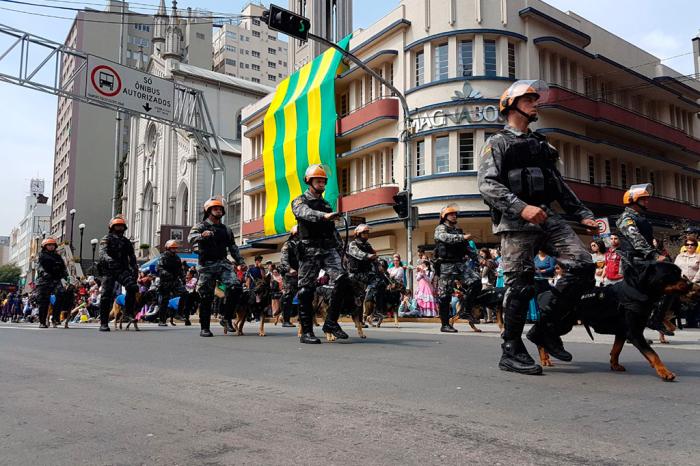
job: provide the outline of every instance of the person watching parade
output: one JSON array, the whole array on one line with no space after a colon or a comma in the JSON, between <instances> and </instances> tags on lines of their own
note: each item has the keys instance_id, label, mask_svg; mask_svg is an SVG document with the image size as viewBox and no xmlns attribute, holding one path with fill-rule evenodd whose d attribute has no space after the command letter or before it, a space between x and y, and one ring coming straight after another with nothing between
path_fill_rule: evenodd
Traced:
<instances>
[{"instance_id":1,"label":"person watching parade","mask_svg":"<svg viewBox=\"0 0 700 466\"><path fill-rule=\"evenodd\" d=\"M293 200L292 211L298 223L299 241L299 291L298 296L300 304L299 318L302 332L300 342L308 344L317 344L321 342L313 333L313 300L319 272L322 268L329 277L329 284L333 287L326 319L322 329L324 333L331 334L339 339L347 339L348 335L342 329L338 323L339 313L339 293L345 291L348 277L342 267L340 252L342 247L340 238L333 221L341 214L332 210L331 206L323 197L328 178L326 169L321 164L314 164L309 166L305 172L304 181L309 187L304 193Z\"/></svg>"},{"instance_id":2,"label":"person watching parade","mask_svg":"<svg viewBox=\"0 0 700 466\"><path fill-rule=\"evenodd\" d=\"M158 293L159 295L159 326L167 326L168 306L170 299L174 297L179 297L177 315L184 315L185 321L185 325L189 325L189 315L185 312L187 296L188 294L184 285L185 277L185 272L182 265L182 261L177 253L177 251L180 246L177 240L170 240L165 243L163 252L158 260L157 269L159 277Z\"/></svg>"},{"instance_id":3,"label":"person watching parade","mask_svg":"<svg viewBox=\"0 0 700 466\"><path fill-rule=\"evenodd\" d=\"M52 323L55 328L60 322L61 304L63 301L63 295L65 290L62 281L68 279L68 272L65 264L57 249L58 244L55 239L51 237L46 237L41 244L41 251L38 257L38 262L36 286L34 290L34 297L39 309L39 328L48 328L47 321L51 295L53 294L55 298L55 302L53 306Z\"/></svg>"},{"instance_id":4,"label":"person watching parade","mask_svg":"<svg viewBox=\"0 0 700 466\"><path fill-rule=\"evenodd\" d=\"M370 319L376 322L380 320L378 314L379 310L377 305L381 296L380 289L385 282L377 271L377 254L369 242L370 228L368 224L359 224L354 231L354 240L349 243L346 259L350 279L353 285L354 295L359 306L363 307L363 321Z\"/></svg>"},{"instance_id":5,"label":"person watching parade","mask_svg":"<svg viewBox=\"0 0 700 466\"><path fill-rule=\"evenodd\" d=\"M480 275L465 264L469 258L476 257L476 253L470 248L469 241L472 235L464 233L457 223L459 209L456 204L450 204L441 210L439 223L434 232L435 248L435 254L438 260L439 264L436 268L439 275L438 285L439 314L441 322L441 332L454 333L458 331L450 324L450 315L452 295L457 289L467 294L463 298L463 302L469 306L473 304L482 287Z\"/></svg>"},{"instance_id":6,"label":"person watching parade","mask_svg":"<svg viewBox=\"0 0 700 466\"><path fill-rule=\"evenodd\" d=\"M298 226L294 225L290 231L290 235L281 248L281 257L279 269L283 277L283 290L281 300L283 322L282 327L296 327L291 322L291 318L293 307L293 301L298 292L298 274L299 268L298 247L299 243Z\"/></svg>"},{"instance_id":7,"label":"person watching parade","mask_svg":"<svg viewBox=\"0 0 700 466\"><path fill-rule=\"evenodd\" d=\"M529 125L538 119L538 102L546 101L547 84L538 80L521 80L512 84L499 98L499 111L507 121L505 128L489 138L482 150L478 173L479 190L486 204L490 207L494 233L500 236L503 267L507 289L504 300L505 329L503 335L502 356L498 366L503 370L527 374L540 374L543 370L528 354L521 337L530 300L536 295L533 258L539 247L554 255L564 272L551 292L544 293L540 300L541 318L527 333L528 339L560 360L569 361L573 358L564 348L560 336L570 331L573 324L570 311L585 291L593 287L595 267L588 252L570 225L549 206L556 201L566 213L575 217L587 228L596 228L593 214L578 198L564 181L558 167L559 154L543 135L530 130Z\"/></svg>"},{"instance_id":8,"label":"person watching parade","mask_svg":"<svg viewBox=\"0 0 700 466\"><path fill-rule=\"evenodd\" d=\"M135 330L139 330L134 315L134 311L136 302L138 269L133 245L129 239L124 236L127 228L126 220L120 214L110 220L108 228L110 232L101 239L99 246L99 258L97 264L98 270L102 276L102 287L100 301L100 331L109 331L109 314L115 298L115 285L118 284L126 289L125 302L123 310L123 322L133 323Z\"/></svg>"},{"instance_id":9,"label":"person watching parade","mask_svg":"<svg viewBox=\"0 0 700 466\"><path fill-rule=\"evenodd\" d=\"M222 222L225 212L223 202L217 198L211 198L204 203L203 210L203 220L192 228L187 239L198 256L198 276L197 291L200 297L200 337L213 337L210 327L211 315L215 289L218 280L220 286L224 288L225 302L223 306L223 317L220 322L227 332L235 332L232 322L235 304L239 301L242 291L242 286L235 271L234 266L227 258L229 254L237 265L246 265L235 242L235 237L231 229Z\"/></svg>"}]
</instances>

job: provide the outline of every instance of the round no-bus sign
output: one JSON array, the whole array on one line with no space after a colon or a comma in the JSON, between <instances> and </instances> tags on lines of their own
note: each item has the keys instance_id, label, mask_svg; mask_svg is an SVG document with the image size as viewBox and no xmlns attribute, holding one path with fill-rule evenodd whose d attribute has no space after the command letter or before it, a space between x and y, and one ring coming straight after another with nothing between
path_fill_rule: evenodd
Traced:
<instances>
[{"instance_id":1,"label":"round no-bus sign","mask_svg":"<svg viewBox=\"0 0 700 466\"><path fill-rule=\"evenodd\" d=\"M118 73L111 67L107 65L101 65L93 68L91 74L90 78L94 89L100 94L107 97L114 97L121 91L122 85L122 81Z\"/></svg>"}]
</instances>

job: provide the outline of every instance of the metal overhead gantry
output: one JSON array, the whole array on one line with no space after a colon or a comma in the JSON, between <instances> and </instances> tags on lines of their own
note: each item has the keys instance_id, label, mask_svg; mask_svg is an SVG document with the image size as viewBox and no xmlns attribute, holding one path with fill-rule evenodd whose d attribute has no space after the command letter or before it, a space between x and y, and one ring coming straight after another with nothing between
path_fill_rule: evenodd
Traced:
<instances>
[{"instance_id":1,"label":"metal overhead gantry","mask_svg":"<svg viewBox=\"0 0 700 466\"><path fill-rule=\"evenodd\" d=\"M131 116L152 120L184 131L192 135L212 170L210 195L215 196L217 172L221 174L221 193L225 196L225 167L223 155L220 149L219 140L204 96L201 91L174 83L173 115L172 119L131 109L105 101L87 97L82 89L86 86L88 54L60 43L5 25L0 25L0 81L93 105L110 110L122 112ZM62 65L73 59L75 65L70 75L65 80L61 79ZM10 45L6 48L3 38L9 38ZM110 77L105 76L102 80L106 82ZM160 79L154 75L142 74ZM10 63L14 58L18 63ZM81 83L80 87L76 86L76 82Z\"/></svg>"}]
</instances>

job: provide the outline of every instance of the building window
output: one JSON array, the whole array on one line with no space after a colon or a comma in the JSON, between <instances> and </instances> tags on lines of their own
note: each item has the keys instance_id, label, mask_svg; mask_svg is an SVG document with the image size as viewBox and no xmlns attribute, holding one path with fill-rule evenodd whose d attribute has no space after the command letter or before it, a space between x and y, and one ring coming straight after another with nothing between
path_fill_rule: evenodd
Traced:
<instances>
[{"instance_id":1,"label":"building window","mask_svg":"<svg viewBox=\"0 0 700 466\"><path fill-rule=\"evenodd\" d=\"M612 172L611 161L609 160L605 160L605 182L606 186L611 186L612 184Z\"/></svg>"},{"instance_id":2,"label":"building window","mask_svg":"<svg viewBox=\"0 0 700 466\"><path fill-rule=\"evenodd\" d=\"M415 85L418 86L424 84L424 53L425 52L421 51L416 53L415 58Z\"/></svg>"},{"instance_id":3,"label":"building window","mask_svg":"<svg viewBox=\"0 0 700 466\"><path fill-rule=\"evenodd\" d=\"M640 167L636 167L635 170L635 180L636 184L640 184L643 182L642 179L642 172Z\"/></svg>"},{"instance_id":4,"label":"building window","mask_svg":"<svg viewBox=\"0 0 700 466\"><path fill-rule=\"evenodd\" d=\"M655 191L659 191L655 188L657 188L655 179L655 175L653 171L650 171L648 175L649 177L649 181L653 186L655 190Z\"/></svg>"},{"instance_id":5,"label":"building window","mask_svg":"<svg viewBox=\"0 0 700 466\"><path fill-rule=\"evenodd\" d=\"M424 165L425 145L425 141L418 141L416 144L416 158L415 156L416 164L416 176L420 176L424 175Z\"/></svg>"},{"instance_id":6,"label":"building window","mask_svg":"<svg viewBox=\"0 0 700 466\"><path fill-rule=\"evenodd\" d=\"M268 34L268 40L272 41L276 41L277 40L276 37Z\"/></svg>"},{"instance_id":7,"label":"building window","mask_svg":"<svg viewBox=\"0 0 700 466\"><path fill-rule=\"evenodd\" d=\"M258 38L260 37L260 33L261 32L253 30L255 31L252 31L252 35L257 38Z\"/></svg>"},{"instance_id":8,"label":"building window","mask_svg":"<svg viewBox=\"0 0 700 466\"><path fill-rule=\"evenodd\" d=\"M276 63L269 61L268 62L268 67L271 68L275 69L276 67Z\"/></svg>"},{"instance_id":9,"label":"building window","mask_svg":"<svg viewBox=\"0 0 700 466\"><path fill-rule=\"evenodd\" d=\"M474 161L473 138L473 133L460 133L459 138L459 171L465 171L474 170Z\"/></svg>"},{"instance_id":10,"label":"building window","mask_svg":"<svg viewBox=\"0 0 700 466\"><path fill-rule=\"evenodd\" d=\"M236 65L236 61L231 59L225 59L225 64L228 65L234 66Z\"/></svg>"},{"instance_id":11,"label":"building window","mask_svg":"<svg viewBox=\"0 0 700 466\"><path fill-rule=\"evenodd\" d=\"M277 78L276 77L275 75L269 74L268 75L268 80L275 82Z\"/></svg>"},{"instance_id":12,"label":"building window","mask_svg":"<svg viewBox=\"0 0 700 466\"><path fill-rule=\"evenodd\" d=\"M485 75L491 77L496 75L496 44L495 40L484 40L484 53Z\"/></svg>"},{"instance_id":13,"label":"building window","mask_svg":"<svg viewBox=\"0 0 700 466\"><path fill-rule=\"evenodd\" d=\"M622 163L620 166L620 172L621 188L626 189L628 185L627 182L627 169L626 164Z\"/></svg>"},{"instance_id":14,"label":"building window","mask_svg":"<svg viewBox=\"0 0 700 466\"><path fill-rule=\"evenodd\" d=\"M340 114L341 116L346 115L349 113L349 97L347 93L340 95Z\"/></svg>"},{"instance_id":15,"label":"building window","mask_svg":"<svg viewBox=\"0 0 700 466\"><path fill-rule=\"evenodd\" d=\"M514 43L508 42L508 77L515 80L516 74L516 47Z\"/></svg>"},{"instance_id":16,"label":"building window","mask_svg":"<svg viewBox=\"0 0 700 466\"><path fill-rule=\"evenodd\" d=\"M342 168L340 171L340 195L348 195L350 191L349 174L349 168Z\"/></svg>"},{"instance_id":17,"label":"building window","mask_svg":"<svg viewBox=\"0 0 700 466\"><path fill-rule=\"evenodd\" d=\"M435 160L435 173L444 173L449 171L449 138L450 137L446 136L435 138L434 152Z\"/></svg>"},{"instance_id":18,"label":"building window","mask_svg":"<svg viewBox=\"0 0 700 466\"><path fill-rule=\"evenodd\" d=\"M196 34L196 38L199 39L204 40L206 38L205 34L197 32Z\"/></svg>"},{"instance_id":19,"label":"building window","mask_svg":"<svg viewBox=\"0 0 700 466\"><path fill-rule=\"evenodd\" d=\"M365 103L369 103L373 101L373 95L372 76L368 74L365 78Z\"/></svg>"},{"instance_id":20,"label":"building window","mask_svg":"<svg viewBox=\"0 0 700 466\"><path fill-rule=\"evenodd\" d=\"M260 66L256 64L252 64L251 66L253 70L258 71L260 70Z\"/></svg>"},{"instance_id":21,"label":"building window","mask_svg":"<svg viewBox=\"0 0 700 466\"><path fill-rule=\"evenodd\" d=\"M594 185L595 183L595 158L592 156L588 156L588 178L589 184Z\"/></svg>"},{"instance_id":22,"label":"building window","mask_svg":"<svg viewBox=\"0 0 700 466\"><path fill-rule=\"evenodd\" d=\"M433 64L434 73L433 80L438 80L447 79L448 75L448 48L447 44L442 44L434 47L434 51Z\"/></svg>"},{"instance_id":23,"label":"building window","mask_svg":"<svg viewBox=\"0 0 700 466\"><path fill-rule=\"evenodd\" d=\"M253 57L258 58L260 57L260 53L257 51L253 50L251 53Z\"/></svg>"},{"instance_id":24,"label":"building window","mask_svg":"<svg viewBox=\"0 0 700 466\"><path fill-rule=\"evenodd\" d=\"M253 25L257 26L261 26L259 25L261 24L259 20L255 19L252 20Z\"/></svg>"},{"instance_id":25,"label":"building window","mask_svg":"<svg viewBox=\"0 0 700 466\"><path fill-rule=\"evenodd\" d=\"M232 52L236 52L236 48L235 46L225 45L225 50L228 51Z\"/></svg>"},{"instance_id":26,"label":"building window","mask_svg":"<svg viewBox=\"0 0 700 466\"><path fill-rule=\"evenodd\" d=\"M473 60L472 58L473 50L473 43L470 39L470 41L461 41L459 45L459 68L461 71L461 76L472 76L473 72L472 64Z\"/></svg>"},{"instance_id":27,"label":"building window","mask_svg":"<svg viewBox=\"0 0 700 466\"><path fill-rule=\"evenodd\" d=\"M272 48L268 48L268 53L272 55L276 55L276 49Z\"/></svg>"},{"instance_id":28,"label":"building window","mask_svg":"<svg viewBox=\"0 0 700 466\"><path fill-rule=\"evenodd\" d=\"M253 77L252 76L251 81L255 83L260 83L260 79L255 77Z\"/></svg>"}]
</instances>

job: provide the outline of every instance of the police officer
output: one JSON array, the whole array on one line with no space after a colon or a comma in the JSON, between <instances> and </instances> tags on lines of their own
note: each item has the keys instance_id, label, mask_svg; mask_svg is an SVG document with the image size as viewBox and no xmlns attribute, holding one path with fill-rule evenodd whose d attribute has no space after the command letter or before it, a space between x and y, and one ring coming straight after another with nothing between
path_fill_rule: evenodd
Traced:
<instances>
[{"instance_id":1,"label":"police officer","mask_svg":"<svg viewBox=\"0 0 700 466\"><path fill-rule=\"evenodd\" d=\"M55 328L60 322L61 305L63 300L64 287L62 281L68 278L68 272L65 264L61 256L57 251L57 243L54 238L48 237L41 242L41 251L38 257L37 280L36 286L34 292L34 298L38 305L39 311L39 328L48 328L47 321L51 294L55 295L55 302L53 306L52 324Z\"/></svg>"},{"instance_id":2,"label":"police officer","mask_svg":"<svg viewBox=\"0 0 700 466\"><path fill-rule=\"evenodd\" d=\"M187 292L184 285L184 270L182 266L182 262L177 252L179 245L176 240L168 240L164 246L164 251L159 258L157 266L157 270L159 277L158 294L159 292L159 326L163 326L167 327L168 308L168 303L172 297L179 297L177 314L182 315L185 307L187 296ZM189 317L187 314L185 321L189 321ZM171 325L175 325L172 319L171 317Z\"/></svg>"},{"instance_id":3,"label":"police officer","mask_svg":"<svg viewBox=\"0 0 700 466\"><path fill-rule=\"evenodd\" d=\"M291 322L291 318L293 307L293 301L298 291L298 272L299 268L298 249L299 240L298 231L298 226L294 225L291 230L289 237L282 246L281 253L281 260L279 270L283 277L283 291L281 299L283 322L282 327L296 327Z\"/></svg>"},{"instance_id":4,"label":"police officer","mask_svg":"<svg viewBox=\"0 0 700 466\"><path fill-rule=\"evenodd\" d=\"M188 241L193 247L194 252L198 254L198 268L199 280L197 286L197 290L200 297L200 337L212 337L210 326L212 303L214 299L214 291L217 280L225 287L225 302L223 306L223 318L220 322L226 332L235 333L232 323L234 308L242 292L242 287L232 264L227 259L229 253L237 265L246 265L239 252L232 230L220 221L225 214L223 202L215 197L205 202L203 209L203 221L193 227L188 237Z\"/></svg>"},{"instance_id":5,"label":"police officer","mask_svg":"<svg viewBox=\"0 0 700 466\"><path fill-rule=\"evenodd\" d=\"M309 188L292 202L292 210L297 220L300 243L299 257L300 261L299 278L300 324L302 328L301 343L317 344L321 341L313 334L313 300L319 271L323 268L329 277L329 284L333 287L326 319L322 329L324 333L329 333L340 339L348 339L347 335L338 324L340 293L346 291L348 278L342 267L340 252L342 248L340 238L333 221L341 214L333 211L330 205L323 197L328 177L323 165L315 164L307 168L304 179Z\"/></svg>"},{"instance_id":6,"label":"police officer","mask_svg":"<svg viewBox=\"0 0 700 466\"><path fill-rule=\"evenodd\" d=\"M541 134L532 132L527 126L537 120L537 99L545 100L548 85L541 81L516 81L504 92L499 101L500 112L508 120L505 128L490 138L482 149L478 175L479 189L485 202L491 209L493 232L501 237L502 262L506 279L507 290L504 300L505 325L503 351L499 366L503 370L529 374L540 374L542 370L530 357L522 341L521 336L530 299L535 296L534 266L533 259L539 246L554 254L565 272L553 291L540 296L541 318L528 333L527 338L560 360L570 361L573 357L564 348L560 336L568 332L574 323L571 311L584 292L594 286L594 265L588 252L570 226L549 205L556 201L569 214L574 216L584 225L592 229L596 227L593 214L577 197L563 180L558 168L558 153Z\"/></svg>"},{"instance_id":7,"label":"police officer","mask_svg":"<svg viewBox=\"0 0 700 466\"><path fill-rule=\"evenodd\" d=\"M361 224L354 229L355 239L349 244L346 258L349 277L353 286L355 299L358 306L363 308L363 322L371 318L374 322L381 321L377 308L381 308L378 301L381 296L380 290L386 284L378 272L377 261L378 256L369 242L370 229L369 225Z\"/></svg>"},{"instance_id":8,"label":"police officer","mask_svg":"<svg viewBox=\"0 0 700 466\"><path fill-rule=\"evenodd\" d=\"M138 270L134 249L130 240L124 236L127 227L125 219L121 216L116 216L109 221L109 233L101 239L99 249L98 270L102 276L102 283L100 303L100 331L109 332L109 314L115 300L115 286L118 284L126 289L125 302L123 313L123 321L133 323L134 329L138 330L137 322L134 318L135 301L138 290L137 282Z\"/></svg>"},{"instance_id":9,"label":"police officer","mask_svg":"<svg viewBox=\"0 0 700 466\"><path fill-rule=\"evenodd\" d=\"M647 210L649 200L653 194L653 184L642 184L632 185L623 195L623 202L625 209L618 219L616 225L620 232L621 243L619 250L623 259L622 266L624 280L632 286L637 283L636 276L641 274L646 266L656 261L661 262L668 260L653 245L654 233L652 224L647 219L644 214ZM663 318L667 309L675 304L677 300L676 296L668 295L663 298L660 306L655 306L651 317L648 323L649 327L671 337L674 333L667 330L663 324Z\"/></svg>"},{"instance_id":10,"label":"police officer","mask_svg":"<svg viewBox=\"0 0 700 466\"><path fill-rule=\"evenodd\" d=\"M460 281L460 288L465 294L463 302L471 306L481 290L481 280L478 273L465 264L468 259L475 256L469 245L470 234L466 234L457 225L458 205L450 204L442 209L440 213L440 221L434 232L434 238L436 246L435 253L439 263L438 270L439 274L438 285L439 313L441 321L441 332L456 333L457 331L450 323L450 317L451 299L456 287L456 281Z\"/></svg>"}]
</instances>

